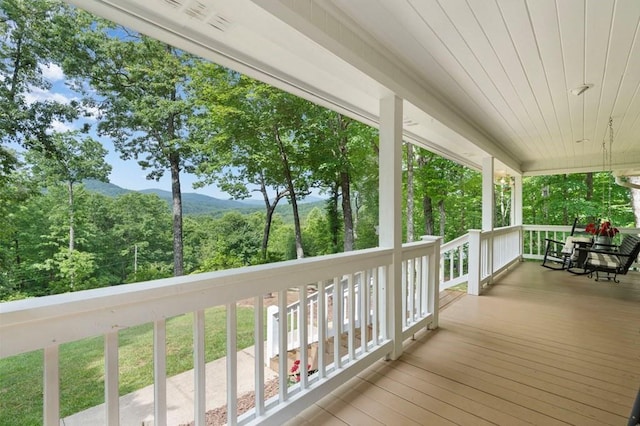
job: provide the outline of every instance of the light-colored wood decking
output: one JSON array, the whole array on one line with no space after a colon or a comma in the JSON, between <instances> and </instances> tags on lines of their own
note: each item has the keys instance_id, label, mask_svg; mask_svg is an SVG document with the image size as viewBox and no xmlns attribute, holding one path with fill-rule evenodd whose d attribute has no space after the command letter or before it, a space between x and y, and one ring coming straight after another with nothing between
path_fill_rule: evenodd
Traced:
<instances>
[{"instance_id":1,"label":"light-colored wood decking","mask_svg":"<svg viewBox=\"0 0 640 426\"><path fill-rule=\"evenodd\" d=\"M363 425L441 425L528 424L625 425L640 383L640 274L634 272L622 277L622 284L597 282L585 276L574 276L564 271L554 271L540 267L539 263L526 262L500 276L494 286L482 297L466 296L449 305L440 315L440 329L423 334L407 346L401 358L394 362L381 361L292 420L290 424Z\"/></svg>"}]
</instances>

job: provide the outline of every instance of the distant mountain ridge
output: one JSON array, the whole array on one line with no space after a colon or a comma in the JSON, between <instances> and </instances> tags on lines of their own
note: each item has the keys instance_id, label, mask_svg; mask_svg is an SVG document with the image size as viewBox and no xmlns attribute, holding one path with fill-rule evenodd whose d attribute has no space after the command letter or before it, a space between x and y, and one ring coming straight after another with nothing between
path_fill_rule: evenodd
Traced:
<instances>
[{"instance_id":1,"label":"distant mountain ridge","mask_svg":"<svg viewBox=\"0 0 640 426\"><path fill-rule=\"evenodd\" d=\"M258 200L224 200L202 194L183 192L182 197L183 210L184 214L212 214L225 211L232 210L240 211L246 213L263 210L264 206L262 201ZM159 189L147 189L136 191L123 188L111 183L107 183L90 179L82 182L87 190L111 197L116 197L131 192L137 192L145 194L153 194L166 201L170 209L172 204L172 192ZM323 202L323 199L316 197L308 197L300 203L307 204L312 204Z\"/></svg>"}]
</instances>

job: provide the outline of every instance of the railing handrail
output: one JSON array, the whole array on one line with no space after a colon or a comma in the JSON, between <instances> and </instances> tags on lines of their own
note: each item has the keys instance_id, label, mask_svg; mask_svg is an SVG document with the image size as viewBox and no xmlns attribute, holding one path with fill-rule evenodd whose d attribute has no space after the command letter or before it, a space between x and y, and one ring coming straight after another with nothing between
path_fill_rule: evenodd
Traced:
<instances>
[{"instance_id":1,"label":"railing handrail","mask_svg":"<svg viewBox=\"0 0 640 426\"><path fill-rule=\"evenodd\" d=\"M336 276L347 274L355 268L363 270L391 263L392 249L374 248L360 251L253 266L244 268L211 272L124 285L8 302L0 304L0 358L46 347L53 343L58 344L107 333L126 328L209 307L224 305L248 298L300 285L300 277L304 277L306 283L313 283L327 277L327 271ZM33 324L48 324L39 335ZM24 327L29 327L30 335L25 337L20 331Z\"/></svg>"},{"instance_id":2,"label":"railing handrail","mask_svg":"<svg viewBox=\"0 0 640 426\"><path fill-rule=\"evenodd\" d=\"M452 249L463 245L463 244L468 242L469 234L467 233L465 234L460 236L448 242L441 245L441 253L448 251Z\"/></svg>"}]
</instances>

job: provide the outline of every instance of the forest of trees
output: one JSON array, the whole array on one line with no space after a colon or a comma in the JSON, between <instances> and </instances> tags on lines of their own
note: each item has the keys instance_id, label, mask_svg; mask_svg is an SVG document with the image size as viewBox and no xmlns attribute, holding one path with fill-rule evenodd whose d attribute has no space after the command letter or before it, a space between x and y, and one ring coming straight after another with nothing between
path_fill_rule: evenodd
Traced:
<instances>
[{"instance_id":1,"label":"forest of trees","mask_svg":"<svg viewBox=\"0 0 640 426\"><path fill-rule=\"evenodd\" d=\"M159 278L360 249L377 245L378 201L377 130L312 103L66 5L49 0L4 0L0 5L0 213L0 300L9 300ZM418 147L405 145L404 220L405 240L411 241L424 234L443 235L447 241L481 225L481 175ZM603 200L612 200L608 214L617 226L634 226L628 190L614 185L608 173L525 178L524 223L569 224L575 216L603 217ZM152 180L167 174L171 177L172 207L153 194L129 193L112 197L86 190L82 182L88 179L107 181L111 168L100 140L109 139L123 159L136 159ZM247 214L231 211L221 217L183 214L181 177L186 173L197 175L201 185L214 184L238 200L251 196L248 188L256 188L264 204L261 211ZM63 69L69 89L78 95L75 101L33 100L32 92L51 90L51 83L43 76L43 68L54 65ZM510 184L497 183L495 226L509 225ZM328 201L301 218L298 202L316 188ZM285 199L292 212L290 221L275 212Z\"/></svg>"}]
</instances>

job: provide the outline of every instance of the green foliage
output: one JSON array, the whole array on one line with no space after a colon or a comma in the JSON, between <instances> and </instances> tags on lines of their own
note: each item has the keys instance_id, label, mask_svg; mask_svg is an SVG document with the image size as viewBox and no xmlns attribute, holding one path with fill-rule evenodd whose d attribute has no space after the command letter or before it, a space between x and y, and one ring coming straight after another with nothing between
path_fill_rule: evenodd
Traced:
<instances>
[{"instance_id":1,"label":"green foliage","mask_svg":"<svg viewBox=\"0 0 640 426\"><path fill-rule=\"evenodd\" d=\"M97 284L94 274L96 267L93 254L82 252L75 250L70 251L64 249L54 254L53 259L48 259L44 265L47 270L52 270L56 271L55 279L50 285L51 293L61 293L88 289L94 288Z\"/></svg>"},{"instance_id":2,"label":"green foliage","mask_svg":"<svg viewBox=\"0 0 640 426\"><path fill-rule=\"evenodd\" d=\"M56 184L61 182L71 186L81 182L86 179L94 179L106 181L111 170L111 166L105 162L106 150L101 143L87 136L80 138L80 132L74 131L73 132L53 133L51 137L51 153L46 153L36 150L27 151L25 156L27 163L31 165L31 171L36 179L44 183Z\"/></svg>"},{"instance_id":3,"label":"green foliage","mask_svg":"<svg viewBox=\"0 0 640 426\"><path fill-rule=\"evenodd\" d=\"M43 68L55 62L56 58L64 55L66 45L61 40L65 27L56 23L68 15L70 8L61 2L42 0L3 0L0 4L0 33L2 37L0 45L0 121L0 182L16 168L18 161L17 156L4 145L12 142L27 148L54 156L56 151L52 144L52 134L50 130L55 122L67 123L79 117L80 105L75 101L67 103L53 100L37 100L32 102L27 100L28 95L35 90L47 91L52 85L43 75Z\"/></svg>"},{"instance_id":4,"label":"green foliage","mask_svg":"<svg viewBox=\"0 0 640 426\"><path fill-rule=\"evenodd\" d=\"M429 234L440 235L444 229L443 235L446 241L456 238L472 229L481 227L481 177L479 173L423 149L415 147L416 164L414 164L414 193L416 198L414 214L415 232L416 236ZM402 224L406 230L406 217ZM406 192L406 175L404 191Z\"/></svg>"},{"instance_id":5,"label":"green foliage","mask_svg":"<svg viewBox=\"0 0 640 426\"><path fill-rule=\"evenodd\" d=\"M219 219L215 220L207 220L208 228L204 234L194 242L198 248L198 258L196 263L200 265L198 270L207 271L246 266L250 265L260 252L261 236L259 222L255 221L259 216L249 216L236 212L228 212ZM190 220L190 225L200 226L194 220Z\"/></svg>"},{"instance_id":6,"label":"green foliage","mask_svg":"<svg viewBox=\"0 0 640 426\"><path fill-rule=\"evenodd\" d=\"M309 213L306 219L306 223L303 229L304 241L306 241L306 253L310 256L315 256L335 253L335 247L332 242L328 219L324 212L320 208L316 207Z\"/></svg>"},{"instance_id":7,"label":"green foliage","mask_svg":"<svg viewBox=\"0 0 640 426\"><path fill-rule=\"evenodd\" d=\"M617 226L634 226L633 212L631 207L629 190L615 184L613 175L607 172L600 173L525 177L523 181L523 198L530 201L523 206L523 219L524 223L570 225L577 216L581 223L601 219L608 219Z\"/></svg>"}]
</instances>

